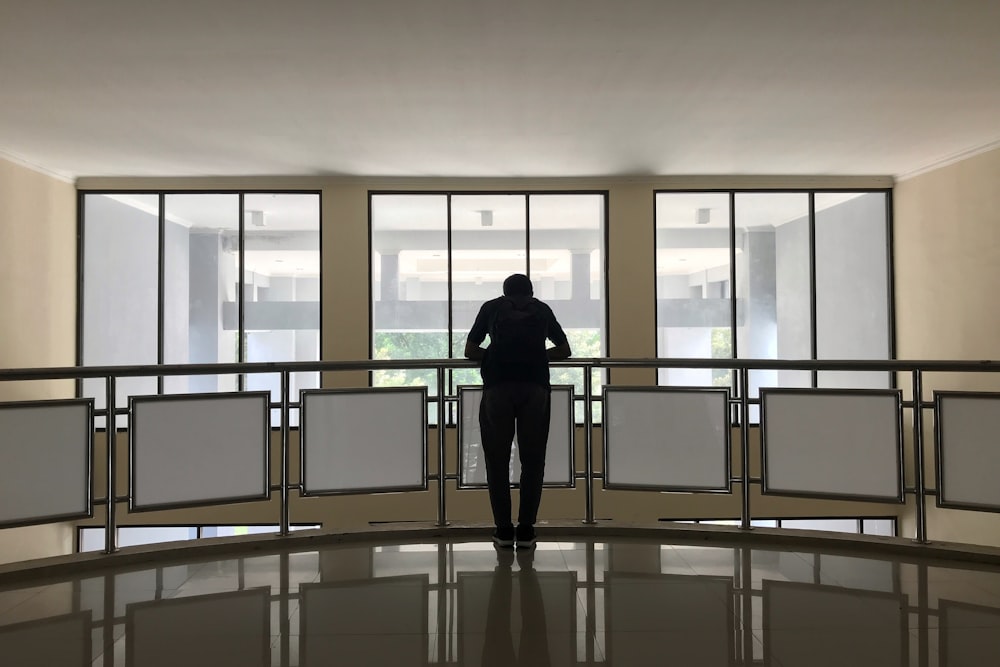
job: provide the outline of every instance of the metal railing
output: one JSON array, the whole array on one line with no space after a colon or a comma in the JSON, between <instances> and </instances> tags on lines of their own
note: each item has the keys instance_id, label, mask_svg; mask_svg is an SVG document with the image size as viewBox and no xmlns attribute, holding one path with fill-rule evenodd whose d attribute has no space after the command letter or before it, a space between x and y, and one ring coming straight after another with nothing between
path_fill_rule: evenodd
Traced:
<instances>
[{"instance_id":1,"label":"metal railing","mask_svg":"<svg viewBox=\"0 0 1000 667\"><path fill-rule=\"evenodd\" d=\"M593 405L603 400L593 393L592 370L646 369L650 372L648 383L654 386L657 369L719 369L732 371L732 394L729 400L733 414L733 428L739 429L740 469L729 481L740 486L740 528L751 529L751 486L764 484L762 478L751 476L750 410L762 400L751 395L750 373L754 371L809 371L815 376L822 371L886 372L887 381L906 385L911 398L900 403L902 411L909 408L913 482L902 490L914 500L916 525L914 538L917 543L927 543L927 498L938 496L939 489L927 485L925 468L923 415L937 408L923 396L926 373L1000 373L1000 361L861 361L678 359L632 359L590 358L553 362L552 367L582 369L582 392L575 396L575 402L582 405L584 469L575 471L575 479L584 483L583 523L595 523L594 480L604 478L604 471L595 469ZM334 373L422 368L436 374L437 388L428 398L428 405L446 406L458 400L446 381L448 370L476 367L472 362L461 360L367 360L359 361L290 362L41 368L0 370L0 383L47 380L79 380L97 378L105 381L105 409L94 410L95 424L101 416L114 425L116 416L130 413L117 403L116 388L121 378L245 374L280 374L279 398L270 402L269 409L280 411L280 484L269 489L280 493L280 535L289 535L291 492L303 487L291 482L291 414L301 406L290 394L292 373ZM105 497L92 500L94 505L106 505L105 552L116 552L117 503L130 500L120 495L116 486L117 471L116 438L109 436L104 466L108 477ZM438 483L437 522L441 527L448 523L446 481L457 479L457 474L446 470L445 410L440 409L436 440L438 463L436 472L427 475L427 479ZM47 521L22 521L21 525ZM989 512L1000 508L984 507Z\"/></svg>"}]
</instances>

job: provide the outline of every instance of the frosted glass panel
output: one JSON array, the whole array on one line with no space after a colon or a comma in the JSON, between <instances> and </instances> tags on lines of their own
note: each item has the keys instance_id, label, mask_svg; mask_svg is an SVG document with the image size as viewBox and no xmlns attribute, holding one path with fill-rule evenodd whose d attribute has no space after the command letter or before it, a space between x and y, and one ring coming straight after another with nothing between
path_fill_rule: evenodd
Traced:
<instances>
[{"instance_id":1,"label":"frosted glass panel","mask_svg":"<svg viewBox=\"0 0 1000 667\"><path fill-rule=\"evenodd\" d=\"M428 582L424 575L319 585L305 584L301 586L301 601L300 656L302 665L423 665L427 663L428 637Z\"/></svg>"},{"instance_id":2,"label":"frosted glass panel","mask_svg":"<svg viewBox=\"0 0 1000 667\"><path fill-rule=\"evenodd\" d=\"M145 667L176 667L180 665L232 665L270 667L270 610L269 589L262 588L248 591L174 599L129 605L126 615L127 650L127 664Z\"/></svg>"},{"instance_id":3,"label":"frosted glass panel","mask_svg":"<svg viewBox=\"0 0 1000 667\"><path fill-rule=\"evenodd\" d=\"M761 390L763 411L762 436L764 492L838 497L899 502L902 497L900 395L898 391L774 390Z\"/></svg>"},{"instance_id":4,"label":"frosted glass panel","mask_svg":"<svg viewBox=\"0 0 1000 667\"><path fill-rule=\"evenodd\" d=\"M0 433L4 434L0 446L0 524L36 521L44 522L49 519L89 516L92 511L90 484L92 453L92 402L87 399L76 401L50 401L34 403L14 403L0 405Z\"/></svg>"},{"instance_id":5,"label":"frosted glass panel","mask_svg":"<svg viewBox=\"0 0 1000 667\"><path fill-rule=\"evenodd\" d=\"M77 613L35 621L0 627L0 656L4 656L5 662L11 656L30 657L30 664L48 667L78 667L91 664L93 658L92 653L91 615L87 613Z\"/></svg>"},{"instance_id":6,"label":"frosted glass panel","mask_svg":"<svg viewBox=\"0 0 1000 667\"><path fill-rule=\"evenodd\" d=\"M608 387L605 392L604 446L605 450L605 488L641 487L668 490L706 490L729 491L729 443L728 390L695 389L689 390Z\"/></svg>"},{"instance_id":7,"label":"frosted glass panel","mask_svg":"<svg viewBox=\"0 0 1000 667\"><path fill-rule=\"evenodd\" d=\"M986 664L992 660L986 656L1000 656L1000 609L976 605L965 604L942 600L940 605L941 617L940 640L940 665L950 666Z\"/></svg>"},{"instance_id":8,"label":"frosted glass panel","mask_svg":"<svg viewBox=\"0 0 1000 667\"><path fill-rule=\"evenodd\" d=\"M815 586L767 581L763 584L764 665L817 665L817 656L822 656L822 665L842 665L890 667L903 667L908 665L907 605L904 596L841 589L837 587Z\"/></svg>"},{"instance_id":9,"label":"frosted glass panel","mask_svg":"<svg viewBox=\"0 0 1000 667\"><path fill-rule=\"evenodd\" d=\"M607 663L617 665L688 665L729 667L734 664L734 619L732 605L733 593L731 579L694 576L656 575L635 575L608 573L607 578L607 593L605 630L607 646Z\"/></svg>"},{"instance_id":10,"label":"frosted glass panel","mask_svg":"<svg viewBox=\"0 0 1000 667\"><path fill-rule=\"evenodd\" d=\"M940 477L940 491L939 500L942 506L949 506L989 509L1000 509L1000 487L997 483L997 476L1000 471L1000 449L996 445L995 427L1000 417L1000 394L987 394L936 392L938 440L938 469Z\"/></svg>"},{"instance_id":11,"label":"frosted glass panel","mask_svg":"<svg viewBox=\"0 0 1000 667\"><path fill-rule=\"evenodd\" d=\"M426 387L409 389L302 391L303 493L308 494L359 492L378 490L426 489Z\"/></svg>"},{"instance_id":12,"label":"frosted glass panel","mask_svg":"<svg viewBox=\"0 0 1000 667\"><path fill-rule=\"evenodd\" d=\"M544 476L544 484L548 486L573 486L575 482L574 468L572 399L574 388L570 386L554 386L551 395L551 415ZM482 441L479 419L479 414L483 391L481 387L459 387L460 404L459 449L460 471L460 487L486 487L486 464L482 449ZM517 449L517 440L515 436L510 465L510 480L512 484L519 482L521 469Z\"/></svg>"},{"instance_id":13,"label":"frosted glass panel","mask_svg":"<svg viewBox=\"0 0 1000 667\"><path fill-rule=\"evenodd\" d=\"M130 433L132 509L144 509L171 506L218 503L236 500L265 499L269 496L268 465L268 394L261 392L238 394L181 395L133 398L131 406L132 427Z\"/></svg>"}]
</instances>

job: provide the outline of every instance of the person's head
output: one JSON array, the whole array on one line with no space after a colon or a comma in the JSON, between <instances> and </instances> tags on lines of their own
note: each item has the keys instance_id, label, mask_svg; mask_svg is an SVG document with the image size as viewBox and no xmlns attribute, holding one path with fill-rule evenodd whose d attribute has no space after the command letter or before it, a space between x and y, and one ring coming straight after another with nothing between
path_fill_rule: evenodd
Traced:
<instances>
[{"instance_id":1,"label":"person's head","mask_svg":"<svg viewBox=\"0 0 1000 667\"><path fill-rule=\"evenodd\" d=\"M525 274L512 274L503 282L503 294L508 297L525 296L533 296L533 288L530 280Z\"/></svg>"}]
</instances>

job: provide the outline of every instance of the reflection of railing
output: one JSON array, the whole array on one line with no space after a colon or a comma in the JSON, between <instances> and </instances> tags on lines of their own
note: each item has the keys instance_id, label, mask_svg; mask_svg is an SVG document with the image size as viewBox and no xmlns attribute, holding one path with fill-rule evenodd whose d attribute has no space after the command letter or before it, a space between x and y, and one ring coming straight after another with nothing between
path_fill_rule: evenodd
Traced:
<instances>
[{"instance_id":1,"label":"reflection of railing","mask_svg":"<svg viewBox=\"0 0 1000 667\"><path fill-rule=\"evenodd\" d=\"M25 525L92 517L95 505L106 505L106 552L116 551L117 503L127 501L130 512L268 499L280 492L280 534L289 534L289 494L314 495L427 490L429 481L437 482L437 522L447 524L446 481L463 481L462 471L446 470L445 429L436 427L437 471L428 471L427 407L458 405L462 392L448 393L447 371L473 365L459 359L388 361L258 363L1 370L0 382L103 378L107 409L95 409L92 398L0 404L0 432L8 446L0 450L0 486L6 493L0 526ZM993 482L1000 474L1000 455L989 432L1000 414L1000 394L935 391L932 402L923 397L925 373L998 373L1000 363L945 361L798 361L693 359L575 359L553 365L583 369L583 390L574 401L583 405L583 471L572 460L576 428L563 429L573 482L584 480L584 522L594 523L594 479L601 479L606 489L732 493L733 484L741 486L741 528L751 528L750 487L757 484L763 494L901 503L910 495L915 498L916 542L927 542L927 496L934 496L939 507L1000 512L1000 491ZM266 392L130 397L128 408L116 405L116 384L121 378L225 374L278 374L281 381L277 397ZM903 400L903 390L762 389L757 397L751 395L750 373L761 370L878 371L909 379L910 399ZM306 390L293 402L290 390L292 373L370 371L389 369L431 369L437 374L436 393L428 396L427 387ZM733 369L735 385L732 389L604 386L602 396L592 396L592 369ZM129 454L128 495L119 494L115 438L108 438L106 496L93 499L93 433L99 420L128 419ZM925 411L935 415L935 488L926 487L923 422ZM750 407L760 407L760 477L751 475ZM271 483L270 417L273 410L280 418L280 481ZM299 483L290 482L292 411L300 411ZM595 467L593 403L603 403L603 466ZM905 484L904 431L912 433L912 485ZM739 474L731 473L733 428L738 432ZM573 419L569 414L555 414L552 419ZM572 412L574 400L559 403Z\"/></svg>"}]
</instances>

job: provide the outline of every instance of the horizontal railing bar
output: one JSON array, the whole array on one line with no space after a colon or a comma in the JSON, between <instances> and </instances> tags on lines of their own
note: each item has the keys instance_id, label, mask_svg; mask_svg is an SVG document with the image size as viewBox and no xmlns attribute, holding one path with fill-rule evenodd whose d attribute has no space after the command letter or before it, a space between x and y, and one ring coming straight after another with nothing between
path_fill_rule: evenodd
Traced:
<instances>
[{"instance_id":1,"label":"horizontal railing bar","mask_svg":"<svg viewBox=\"0 0 1000 667\"><path fill-rule=\"evenodd\" d=\"M447 369L476 368L478 363L463 359L422 359L416 360L305 361L299 362L260 362L205 364L137 365L0 369L0 381L59 379L79 379L103 377L130 377L198 375L259 374L290 372L316 372L443 368ZM910 360L795 360L749 359L579 358L551 362L551 367L634 368L692 368L765 370L866 371L907 372L917 370L928 372L1000 372L1000 361Z\"/></svg>"}]
</instances>

